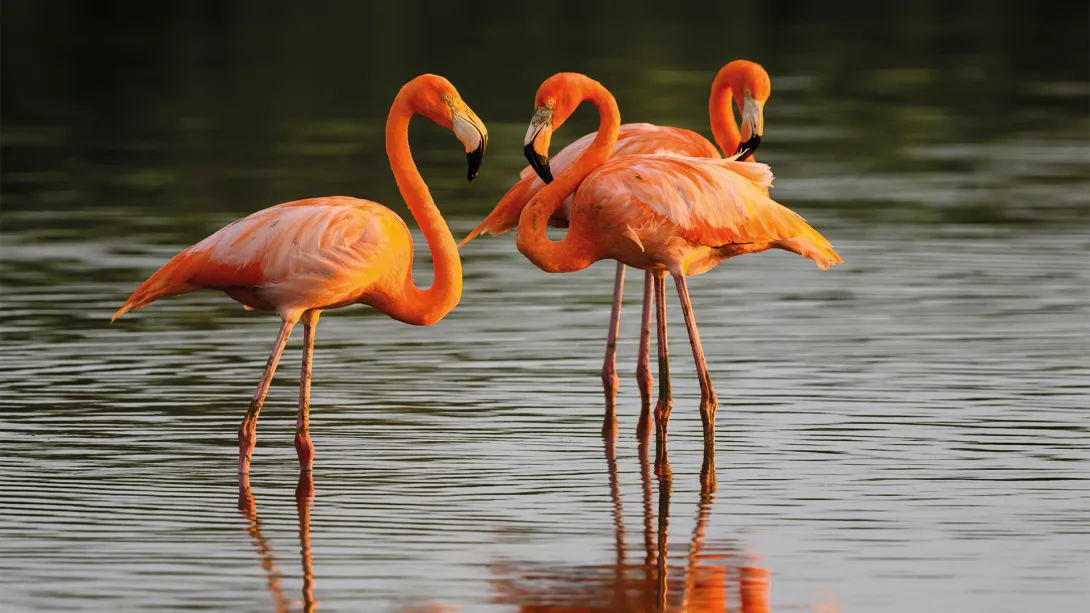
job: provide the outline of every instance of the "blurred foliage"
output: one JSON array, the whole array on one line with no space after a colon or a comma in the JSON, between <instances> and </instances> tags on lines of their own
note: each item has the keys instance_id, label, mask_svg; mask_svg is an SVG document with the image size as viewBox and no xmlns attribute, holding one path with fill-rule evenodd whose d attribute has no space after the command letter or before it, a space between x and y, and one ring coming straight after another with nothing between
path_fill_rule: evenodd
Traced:
<instances>
[{"instance_id":1,"label":"blurred foliage","mask_svg":"<svg viewBox=\"0 0 1090 613\"><path fill-rule=\"evenodd\" d=\"M537 85L554 71L583 71L603 82L617 96L625 120L685 126L708 134L707 91L717 68L738 56L760 61L774 77L761 160L774 165L778 199L803 211L817 207L850 217L878 215L921 222L1086 221L1090 188L1088 3L998 1L665 3L641 1L526 3L501 2L268 2L260 0L144 2L6 0L2 6L2 191L5 233L73 229L71 211L82 227L121 237L137 229L172 243L192 241L192 230L177 236L179 224L207 230L258 208L303 197L344 193L374 199L404 213L385 159L382 130L390 102L400 85L416 74L433 71L449 78L489 126L492 140L480 180L467 186L454 138L423 122L413 124L414 155L442 208L450 215L481 216L502 194L522 168L521 140ZM597 125L593 110L582 110L556 138L556 149Z\"/></svg>"}]
</instances>

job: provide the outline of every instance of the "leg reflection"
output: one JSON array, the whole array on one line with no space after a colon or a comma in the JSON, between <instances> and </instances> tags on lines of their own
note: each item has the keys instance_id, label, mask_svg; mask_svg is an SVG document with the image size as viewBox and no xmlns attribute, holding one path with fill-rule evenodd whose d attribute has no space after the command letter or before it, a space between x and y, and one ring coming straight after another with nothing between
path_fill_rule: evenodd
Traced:
<instances>
[{"instance_id":1,"label":"leg reflection","mask_svg":"<svg viewBox=\"0 0 1090 613\"><path fill-rule=\"evenodd\" d=\"M268 542L261 532L261 525L251 488L248 473L239 473L239 484L238 507L248 522L246 530L250 536L257 550L261 562L261 566L267 578L267 588L272 596L276 613L285 613L288 609L288 602L282 590L280 583L283 575L276 566L276 559Z\"/></svg>"},{"instance_id":2,"label":"leg reflection","mask_svg":"<svg viewBox=\"0 0 1090 613\"><path fill-rule=\"evenodd\" d=\"M311 507L314 499L314 485L312 471L308 468L300 471L299 479L295 494L298 517L300 549L303 575L303 587L302 592L304 613L312 613L316 608L317 602L314 598L314 579L310 532Z\"/></svg>"},{"instance_id":3,"label":"leg reflection","mask_svg":"<svg viewBox=\"0 0 1090 613\"><path fill-rule=\"evenodd\" d=\"M613 577L613 604L623 610L628 610L627 593L625 587L625 573L627 569L625 538L625 531L623 521L623 508L620 491L616 457L616 440L608 437L605 441L605 451L609 476L610 496L613 509L615 558Z\"/></svg>"},{"instance_id":4,"label":"leg reflection","mask_svg":"<svg viewBox=\"0 0 1090 613\"><path fill-rule=\"evenodd\" d=\"M652 461L649 441L638 446L639 471L642 488L642 541L628 542L624 521L622 477L618 467L616 440L606 439L604 446L614 531L614 556L595 565L582 562L560 563L505 560L493 566L493 604L514 605L513 610L525 613L601 613L618 611L711 613L768 613L768 570L745 558L740 545L732 538L707 538L717 485L715 461L712 453L706 454L700 473L700 490L695 525L684 558L680 555L671 568L669 552L670 515L672 500L673 475L664 444ZM643 548L643 556L629 556L625 548L630 545Z\"/></svg>"},{"instance_id":5,"label":"leg reflection","mask_svg":"<svg viewBox=\"0 0 1090 613\"><path fill-rule=\"evenodd\" d=\"M247 521L247 532L251 537L259 555L262 567L267 577L267 588L272 596L276 613L288 613L290 603L283 592L281 581L283 575L276 565L276 558L268 541L262 534L255 498L252 493L248 473L239 476L239 488L238 507ZM303 575L302 604L304 613L313 613L316 609L318 602L313 596L314 582L310 532L310 510L314 495L314 485L311 470L301 470L295 494L298 514L299 536Z\"/></svg>"},{"instance_id":6,"label":"leg reflection","mask_svg":"<svg viewBox=\"0 0 1090 613\"><path fill-rule=\"evenodd\" d=\"M658 451L656 458L656 473L658 477L659 494L658 509L658 528L656 574L656 602L659 611L665 611L669 592L668 577L668 538L670 503L670 499L672 491L672 474L667 456L665 436L657 445Z\"/></svg>"}]
</instances>

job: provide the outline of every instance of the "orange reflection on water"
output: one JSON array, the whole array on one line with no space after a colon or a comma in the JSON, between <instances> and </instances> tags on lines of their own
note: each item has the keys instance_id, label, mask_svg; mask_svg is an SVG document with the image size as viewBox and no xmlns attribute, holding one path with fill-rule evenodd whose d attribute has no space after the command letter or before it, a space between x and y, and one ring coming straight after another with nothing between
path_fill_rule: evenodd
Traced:
<instances>
[{"instance_id":1,"label":"orange reflection on water","mask_svg":"<svg viewBox=\"0 0 1090 613\"><path fill-rule=\"evenodd\" d=\"M639 455L643 504L642 561L629 561L614 443L608 439L605 447L614 519L615 563L606 565L576 565L565 567L519 562L494 565L494 603L515 605L520 613L556 613L663 612L770 613L770 570L758 564L755 556L747 555L733 541L715 541L709 545L705 535L717 485L713 451L706 454L700 476L700 492L695 525L683 563L671 565L669 555L669 519L673 477L664 445L659 446L654 464L659 496L654 499L651 466L647 445L641 445ZM835 607L807 608L822 613L836 613Z\"/></svg>"},{"instance_id":2,"label":"orange reflection on water","mask_svg":"<svg viewBox=\"0 0 1090 613\"><path fill-rule=\"evenodd\" d=\"M518 562L494 565L493 603L512 605L521 613L577 613L638 612L683 613L770 613L770 571L732 540L707 542L706 531L717 488L714 455L706 454L700 475L700 491L695 526L682 564L669 564L669 524L673 476L664 447L659 447L654 464L654 478L659 490L655 499L652 468L647 445L640 445L639 459L642 490L642 560L629 560L614 442L608 440L605 447L613 511L615 560L613 564L559 566ZM314 484L311 471L302 471L295 493L303 583L300 600L291 600L282 592L282 575L268 540L262 534L257 508L247 475L240 476L238 506L247 521L246 529L256 549L276 613L298 610L313 613L317 608L310 529ZM461 610L460 606L424 600L398 613L451 613ZM790 608L818 613L838 613L834 604Z\"/></svg>"}]
</instances>

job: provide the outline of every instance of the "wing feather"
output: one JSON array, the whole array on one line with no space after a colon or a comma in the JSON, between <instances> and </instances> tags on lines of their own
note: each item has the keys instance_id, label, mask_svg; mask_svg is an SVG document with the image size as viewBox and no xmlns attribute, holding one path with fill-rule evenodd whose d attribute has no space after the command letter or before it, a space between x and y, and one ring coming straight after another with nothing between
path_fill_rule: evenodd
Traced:
<instances>
[{"instance_id":1,"label":"wing feather","mask_svg":"<svg viewBox=\"0 0 1090 613\"><path fill-rule=\"evenodd\" d=\"M114 319L132 309L138 309L158 299L200 289L250 288L269 293L275 303L288 299L301 304L312 303L316 306L326 299L347 294L375 273L367 264L382 255L390 225L399 226L407 237L408 229L396 214L373 202L348 197L328 197L289 202L262 210L234 222L177 255L138 288L115 315Z\"/></svg>"},{"instance_id":2,"label":"wing feather","mask_svg":"<svg viewBox=\"0 0 1090 613\"><path fill-rule=\"evenodd\" d=\"M801 216L771 199L766 193L774 178L767 164L660 154L613 158L586 178L576 192L576 206L599 205L619 211L635 203L642 207L645 217L641 225L673 224L677 233L696 245L720 247L732 244L774 244L813 259L822 267L841 261L828 241L807 224ZM625 219L632 220L631 212Z\"/></svg>"}]
</instances>

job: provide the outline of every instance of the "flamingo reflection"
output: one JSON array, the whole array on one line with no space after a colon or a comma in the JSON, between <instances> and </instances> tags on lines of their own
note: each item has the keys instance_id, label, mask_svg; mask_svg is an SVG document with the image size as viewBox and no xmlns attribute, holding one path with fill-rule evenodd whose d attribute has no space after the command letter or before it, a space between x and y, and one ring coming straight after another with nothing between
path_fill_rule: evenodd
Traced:
<instances>
[{"instance_id":1,"label":"flamingo reflection","mask_svg":"<svg viewBox=\"0 0 1090 613\"><path fill-rule=\"evenodd\" d=\"M706 452L700 475L700 492L695 524L683 565L669 564L669 523L673 477L664 445L656 449L654 475L658 488L657 501L654 495L650 453L646 444L640 444L639 451L643 514L643 558L641 562L629 562L614 440L605 439L605 448L615 530L615 563L603 567L583 566L560 568L522 563L499 565L494 570L495 603L513 605L522 613L684 612L770 613L770 573L732 541L707 542L706 533L717 487L714 452Z\"/></svg>"}]
</instances>

